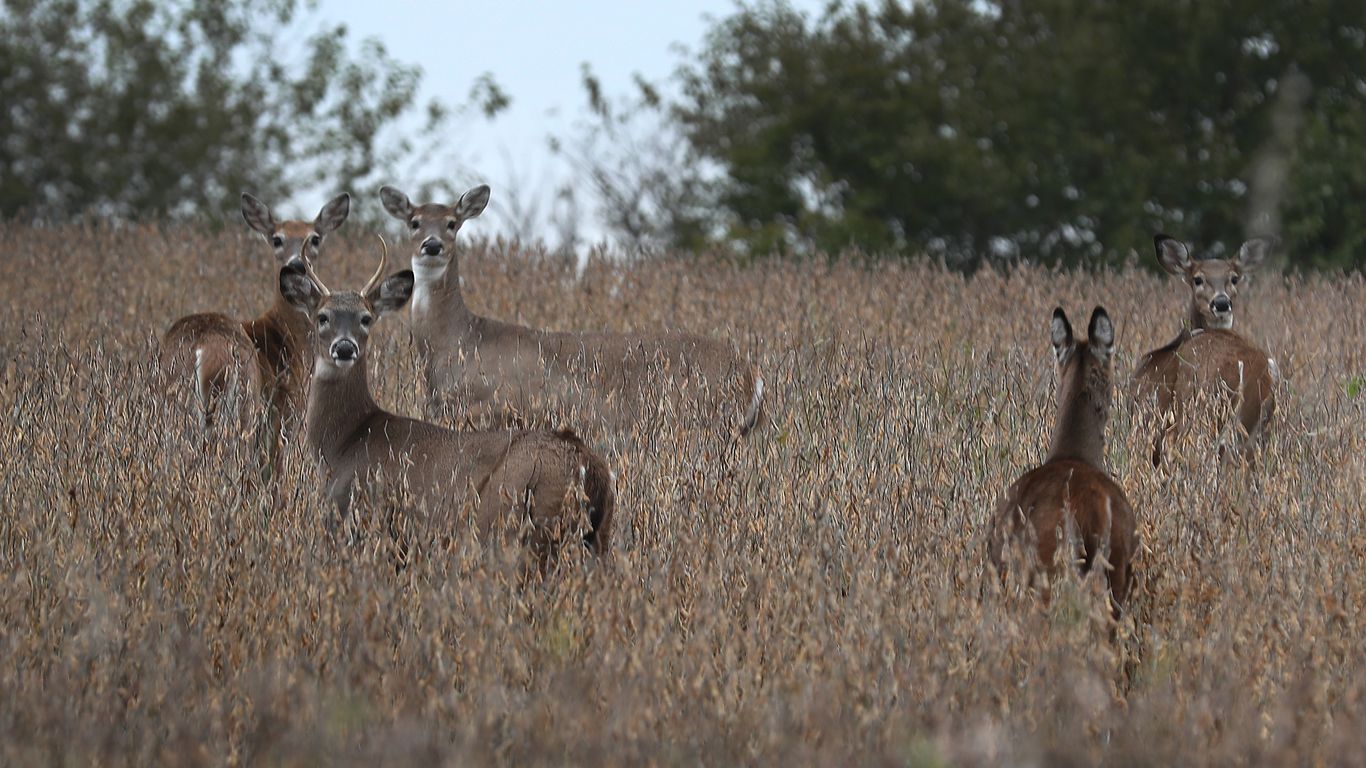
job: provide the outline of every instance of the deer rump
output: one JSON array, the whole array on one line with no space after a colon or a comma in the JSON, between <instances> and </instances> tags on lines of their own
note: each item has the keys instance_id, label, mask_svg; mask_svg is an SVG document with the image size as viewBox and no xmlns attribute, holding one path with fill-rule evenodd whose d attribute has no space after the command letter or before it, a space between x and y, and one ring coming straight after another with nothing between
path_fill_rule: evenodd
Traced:
<instances>
[{"instance_id":1,"label":"deer rump","mask_svg":"<svg viewBox=\"0 0 1366 768\"><path fill-rule=\"evenodd\" d=\"M1129 565L1138 545L1134 513L1121 487L1105 473L1081 460L1062 459L1049 462L1028 472L1009 487L993 518L989 556L998 572L1004 573L1007 562L1006 548L1016 542L1034 542L1036 549L1037 565L1053 576L1059 564L1056 560L1058 545L1066 540L1065 532L1070 524L1075 531L1079 550L1065 559L1080 561L1082 573L1092 570L1097 555L1103 553L1110 566L1106 578L1116 604L1124 603L1130 584Z\"/></svg>"},{"instance_id":2,"label":"deer rump","mask_svg":"<svg viewBox=\"0 0 1366 768\"><path fill-rule=\"evenodd\" d=\"M1193 421L1192 407L1204 401L1208 408L1202 415L1213 418L1213 423L1221 428L1235 418L1233 425L1239 430L1238 440L1247 440L1248 449L1264 437L1275 411L1276 374L1273 364L1264 352L1232 330L1211 329L1184 333L1167 345L1144 356L1134 374L1135 395L1140 404L1155 405L1158 415L1165 419L1155 440L1153 462L1160 463L1167 437L1185 433Z\"/></svg>"},{"instance_id":3,"label":"deer rump","mask_svg":"<svg viewBox=\"0 0 1366 768\"><path fill-rule=\"evenodd\" d=\"M346 520L357 479L372 482L377 472L385 490L403 487L402 512L409 515L426 514L414 522L434 533L455 532L458 526L457 513L472 502L475 528L483 538L501 531L504 525L516 528L524 521L530 523L530 549L543 560L576 533L596 554L608 551L615 500L611 475L605 464L571 430L460 433L425 422L378 413L359 428L351 447L334 457L324 456L324 467L330 476L327 493ZM586 511L579 504L580 498L587 500Z\"/></svg>"},{"instance_id":4,"label":"deer rump","mask_svg":"<svg viewBox=\"0 0 1366 768\"><path fill-rule=\"evenodd\" d=\"M176 393L185 384L192 384L193 399L206 427L219 422L226 413L234 416L244 428L263 416L260 404L268 384L264 371L267 363L240 322L219 314L198 314L179 318L167 331L162 342L159 361L162 389L178 399L187 400L189 396Z\"/></svg>"}]
</instances>

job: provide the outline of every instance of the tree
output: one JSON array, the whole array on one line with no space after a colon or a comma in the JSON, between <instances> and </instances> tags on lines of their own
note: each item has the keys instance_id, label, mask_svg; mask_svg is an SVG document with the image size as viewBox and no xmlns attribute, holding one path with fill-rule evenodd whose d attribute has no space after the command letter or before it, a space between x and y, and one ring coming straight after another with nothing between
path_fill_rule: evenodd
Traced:
<instances>
[{"instance_id":1,"label":"tree","mask_svg":"<svg viewBox=\"0 0 1366 768\"><path fill-rule=\"evenodd\" d=\"M398 119L416 111L420 71L393 61L378 41L364 41L355 53L345 25L325 22L313 34L300 33L299 14L310 6L295 0L5 0L0 22L0 216L26 213L52 219L88 213L117 216L179 215L236 209L238 195L246 188L274 200L317 185L354 190L398 161L447 119L450 111L438 104L426 105L424 130L411 137L392 135ZM489 80L476 87L486 111L498 111L507 99Z\"/></svg>"},{"instance_id":2,"label":"tree","mask_svg":"<svg viewBox=\"0 0 1366 768\"><path fill-rule=\"evenodd\" d=\"M1366 220L1356 214L1365 177L1358 169L1366 152L1366 5L1338 0L1035 0L1028 3L949 0L902 3L888 1L876 6L834 3L813 19L778 1L745 6L713 27L698 54L679 69L684 96L672 107L695 159L719 167L720 221L732 239L753 250L837 250L851 244L878 251L937 254L966 268L983 261L1030 259L1067 263L1116 262L1134 250L1146 255L1152 233L1167 230L1217 251L1251 234L1277 228L1296 264L1361 265ZM1285 83L1299 83L1293 99L1281 94Z\"/></svg>"},{"instance_id":3,"label":"tree","mask_svg":"<svg viewBox=\"0 0 1366 768\"><path fill-rule=\"evenodd\" d=\"M594 198L599 221L625 247L634 252L656 252L665 248L698 249L706 246L715 236L710 205L711 181L690 162L689 147L677 124L670 119L669 109L656 86L637 74L634 79L636 93L615 101L608 99L590 65L582 65L582 79L588 110L568 137L550 137L551 150L568 160L576 182L560 190L559 196L569 217L577 214L580 194ZM572 247L580 237L575 228L561 224L560 240Z\"/></svg>"}]
</instances>

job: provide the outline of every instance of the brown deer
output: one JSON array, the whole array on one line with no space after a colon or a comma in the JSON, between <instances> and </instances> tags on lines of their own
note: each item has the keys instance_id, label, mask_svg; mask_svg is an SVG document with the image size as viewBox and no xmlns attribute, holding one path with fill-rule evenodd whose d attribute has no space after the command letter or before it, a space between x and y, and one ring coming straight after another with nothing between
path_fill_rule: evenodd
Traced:
<instances>
[{"instance_id":1,"label":"brown deer","mask_svg":"<svg viewBox=\"0 0 1366 768\"><path fill-rule=\"evenodd\" d=\"M303 394L311 361L307 348L311 325L280 297L277 286L270 288L275 298L271 307L258 317L245 323L217 313L194 314L176 320L164 335L161 353L163 371L170 377L192 381L203 423L210 426L222 399L232 399L251 419L257 416L262 405L270 415L270 430L291 430L303 408ZM296 220L277 221L267 206L249 194L242 194L242 215L250 227L262 235L272 249L278 267L296 261L313 264L326 237L341 226L349 214L350 195L343 193L326 204L312 222Z\"/></svg>"},{"instance_id":2,"label":"brown deer","mask_svg":"<svg viewBox=\"0 0 1366 768\"><path fill-rule=\"evenodd\" d=\"M477 528L484 534L510 522L531 521L531 546L545 564L581 517L579 492L588 499L587 528L582 540L597 554L608 550L615 499L612 478L604 462L570 431L526 431L461 432L389 413L375 403L367 381L367 349L371 330L379 318L402 308L413 294L414 274L406 269L381 280L387 259L387 247L374 275L360 292L330 292L306 263L289 263L279 272L280 293L317 328L314 345L314 373L309 389L305 421L307 445L321 458L326 495L336 504L342 520L347 520L354 485L376 473L390 479L405 477L416 508L426 510L429 522L442 527L454 525L453 514L466 499L474 502Z\"/></svg>"},{"instance_id":3,"label":"brown deer","mask_svg":"<svg viewBox=\"0 0 1366 768\"><path fill-rule=\"evenodd\" d=\"M1099 557L1106 564L1109 589L1116 612L1123 605L1130 587L1130 562L1138 546L1135 515L1122 489L1105 470L1105 434L1111 403L1114 327L1104 308L1096 307L1090 319L1086 340L1077 340L1062 308L1055 309L1051 320L1051 339L1057 366L1058 417L1045 463L1023 475L1010 486L994 514L988 555L998 571L1005 574L1007 541L1029 540L1036 545L1037 564L1053 574L1059 544L1073 530L1081 551L1063 556L1068 560L1079 559L1083 573L1094 568Z\"/></svg>"},{"instance_id":4,"label":"brown deer","mask_svg":"<svg viewBox=\"0 0 1366 768\"><path fill-rule=\"evenodd\" d=\"M413 244L412 265L417 279L412 309L412 331L424 355L429 398L426 413L434 419L451 400L475 418L498 417L504 408L525 414L554 399L582 398L593 402L624 424L636 418L665 395L647 386L653 372L666 371L671 383L689 383L674 389L674 393L688 392L705 406L723 412L727 428L737 437L754 429L763 411L764 382L757 369L743 362L729 346L706 337L678 333L645 335L548 331L524 327L476 315L466 305L461 286L455 238L464 222L482 213L491 196L488 185L471 188L453 206L433 203L415 206L403 192L387 185L379 192L386 211L404 222Z\"/></svg>"},{"instance_id":5,"label":"brown deer","mask_svg":"<svg viewBox=\"0 0 1366 768\"><path fill-rule=\"evenodd\" d=\"M1254 238L1244 243L1232 259L1192 259L1186 244L1161 233L1154 240L1159 263L1168 272L1181 278L1191 290L1186 323L1177 337L1168 344L1143 356L1133 373L1133 389L1140 403L1156 402L1157 410L1164 423L1155 438L1152 459L1154 466L1161 465L1166 439L1185 430L1191 405L1199 396L1212 397L1219 407L1229 408L1234 447L1241 443L1243 456L1251 459L1253 449L1264 443L1275 408L1275 389L1280 377L1274 360L1261 349L1233 330L1235 303L1241 288L1246 286L1249 273L1264 260L1276 242L1267 238ZM1220 454L1228 445L1221 440Z\"/></svg>"}]
</instances>

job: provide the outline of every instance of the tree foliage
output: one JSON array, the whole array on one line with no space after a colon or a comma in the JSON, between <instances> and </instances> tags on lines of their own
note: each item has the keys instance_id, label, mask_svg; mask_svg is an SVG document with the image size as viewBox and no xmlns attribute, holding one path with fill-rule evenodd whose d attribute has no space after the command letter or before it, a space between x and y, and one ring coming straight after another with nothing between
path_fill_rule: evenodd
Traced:
<instances>
[{"instance_id":1,"label":"tree foliage","mask_svg":"<svg viewBox=\"0 0 1366 768\"><path fill-rule=\"evenodd\" d=\"M591 68L585 63L580 73L586 99L586 113L567 137L551 137L551 150L568 161L576 183L560 191L562 196L574 202L584 192L595 201L598 220L620 245L634 252L657 252L670 246L690 250L705 247L711 238L710 218L715 214L708 196L711 185L689 166L689 144L671 119L665 101L655 85L638 75L634 79L634 94L615 100L609 99ZM575 234L561 240L577 240Z\"/></svg>"},{"instance_id":2,"label":"tree foliage","mask_svg":"<svg viewBox=\"0 0 1366 768\"><path fill-rule=\"evenodd\" d=\"M235 208L237 195L246 188L274 200L318 185L351 190L404 157L423 134L401 136L390 130L403 115L416 112L420 70L394 61L376 40L354 45L346 25L309 16L310 4L290 0L5 0L0 21L0 215L28 214L52 219L86 213L121 216L215 212ZM473 92L494 112L506 104L506 96L486 77ZM450 115L447 109L433 103L420 118L430 132Z\"/></svg>"},{"instance_id":3,"label":"tree foliage","mask_svg":"<svg viewBox=\"0 0 1366 768\"><path fill-rule=\"evenodd\" d=\"M697 162L716 169L725 235L755 250L837 249L851 244L878 251L937 254L961 265L1020 258L1069 263L1118 261L1137 248L1145 258L1152 233L1167 230L1217 251L1252 233L1284 234L1292 263L1323 265L1361 264L1366 217L1358 215L1366 189L1366 4L1341 0L928 0L915 3L833 4L813 19L780 2L747 5L714 25L698 54L679 70L684 94L673 109Z\"/></svg>"}]
</instances>

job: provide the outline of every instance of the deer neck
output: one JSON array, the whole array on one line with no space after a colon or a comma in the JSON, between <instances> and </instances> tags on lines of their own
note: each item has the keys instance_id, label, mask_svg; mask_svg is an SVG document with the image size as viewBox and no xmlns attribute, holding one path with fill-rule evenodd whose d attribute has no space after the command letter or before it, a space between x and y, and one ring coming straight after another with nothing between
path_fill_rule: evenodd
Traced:
<instances>
[{"instance_id":1,"label":"deer neck","mask_svg":"<svg viewBox=\"0 0 1366 768\"><path fill-rule=\"evenodd\" d=\"M412 327L415 336L424 343L431 343L437 338L462 331L469 325L472 315L465 303L460 284L457 255L452 258L448 266L443 269L428 269L414 263L415 286L411 306Z\"/></svg>"},{"instance_id":2,"label":"deer neck","mask_svg":"<svg viewBox=\"0 0 1366 768\"><path fill-rule=\"evenodd\" d=\"M1105 446L1105 430L1110 403L1107 379L1103 376L1088 376L1087 365L1074 365L1068 371L1062 383L1059 411L1047 461L1062 459L1079 459L1099 468L1104 466ZM1079 350L1078 354L1087 354Z\"/></svg>"},{"instance_id":3,"label":"deer neck","mask_svg":"<svg viewBox=\"0 0 1366 768\"><path fill-rule=\"evenodd\" d=\"M1202 314L1198 302L1192 301L1188 310L1187 326L1188 330L1192 332L1208 330L1209 327Z\"/></svg>"},{"instance_id":4,"label":"deer neck","mask_svg":"<svg viewBox=\"0 0 1366 768\"><path fill-rule=\"evenodd\" d=\"M369 390L364 359L348 370L335 369L328 360L315 363L315 375L310 383L306 419L307 443L330 465L349 448L363 425L380 411Z\"/></svg>"},{"instance_id":5,"label":"deer neck","mask_svg":"<svg viewBox=\"0 0 1366 768\"><path fill-rule=\"evenodd\" d=\"M310 345L312 326L308 317L287 303L277 290L273 305L262 317L278 329L282 346L284 366L296 371L303 370L307 364L307 351Z\"/></svg>"}]
</instances>

